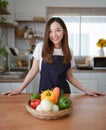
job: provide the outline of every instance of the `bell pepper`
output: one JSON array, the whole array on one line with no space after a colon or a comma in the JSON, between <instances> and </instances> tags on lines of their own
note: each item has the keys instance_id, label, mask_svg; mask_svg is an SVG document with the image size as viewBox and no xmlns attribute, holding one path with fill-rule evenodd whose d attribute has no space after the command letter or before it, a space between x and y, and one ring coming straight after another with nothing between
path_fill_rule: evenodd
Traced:
<instances>
[{"instance_id":1,"label":"bell pepper","mask_svg":"<svg viewBox=\"0 0 106 130\"><path fill-rule=\"evenodd\" d=\"M61 96L58 101L57 104L59 108L59 110L63 110L69 108L71 105L72 101L68 98L64 96Z\"/></svg>"},{"instance_id":2,"label":"bell pepper","mask_svg":"<svg viewBox=\"0 0 106 130\"><path fill-rule=\"evenodd\" d=\"M46 90L42 92L41 95L41 100L46 99L50 100L54 105L55 103L55 93L54 95L53 90Z\"/></svg>"}]
</instances>

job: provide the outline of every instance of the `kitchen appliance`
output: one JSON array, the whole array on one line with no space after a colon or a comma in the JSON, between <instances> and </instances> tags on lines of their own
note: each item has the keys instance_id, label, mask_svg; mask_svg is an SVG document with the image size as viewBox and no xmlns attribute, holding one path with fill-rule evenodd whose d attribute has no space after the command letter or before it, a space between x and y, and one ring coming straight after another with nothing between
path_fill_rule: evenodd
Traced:
<instances>
[{"instance_id":1,"label":"kitchen appliance","mask_svg":"<svg viewBox=\"0 0 106 130\"><path fill-rule=\"evenodd\" d=\"M92 70L93 69L92 66L85 64L78 64L76 65L77 69L84 70Z\"/></svg>"},{"instance_id":2,"label":"kitchen appliance","mask_svg":"<svg viewBox=\"0 0 106 130\"><path fill-rule=\"evenodd\" d=\"M92 65L93 69L106 69L106 57L94 57L92 60Z\"/></svg>"}]
</instances>

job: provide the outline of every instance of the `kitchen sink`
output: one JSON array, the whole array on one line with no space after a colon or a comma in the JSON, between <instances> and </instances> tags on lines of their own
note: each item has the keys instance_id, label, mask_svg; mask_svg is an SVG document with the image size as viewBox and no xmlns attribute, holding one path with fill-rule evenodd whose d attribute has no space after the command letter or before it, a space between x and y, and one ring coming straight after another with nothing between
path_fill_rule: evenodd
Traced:
<instances>
[{"instance_id":1,"label":"kitchen sink","mask_svg":"<svg viewBox=\"0 0 106 130\"><path fill-rule=\"evenodd\" d=\"M15 79L22 78L25 73L26 72L18 71L6 71L1 73L0 74L0 78L8 78Z\"/></svg>"}]
</instances>

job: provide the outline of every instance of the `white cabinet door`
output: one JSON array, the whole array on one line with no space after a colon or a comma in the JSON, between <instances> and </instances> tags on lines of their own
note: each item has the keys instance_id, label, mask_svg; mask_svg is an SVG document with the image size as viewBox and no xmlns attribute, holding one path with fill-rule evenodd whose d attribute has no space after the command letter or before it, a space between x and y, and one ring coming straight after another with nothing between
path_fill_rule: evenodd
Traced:
<instances>
[{"instance_id":1,"label":"white cabinet door","mask_svg":"<svg viewBox=\"0 0 106 130\"><path fill-rule=\"evenodd\" d=\"M80 80L78 81L86 87L93 90L97 90L97 80ZM70 88L72 93L85 93L83 92L80 90L79 90L72 85L70 83Z\"/></svg>"},{"instance_id":2,"label":"white cabinet door","mask_svg":"<svg viewBox=\"0 0 106 130\"><path fill-rule=\"evenodd\" d=\"M32 81L27 87L26 89L27 93L31 93L38 92L39 88L39 81L40 77L39 72L34 79Z\"/></svg>"},{"instance_id":3,"label":"white cabinet door","mask_svg":"<svg viewBox=\"0 0 106 130\"><path fill-rule=\"evenodd\" d=\"M6 91L10 90L10 83L0 83L0 93L6 92Z\"/></svg>"},{"instance_id":4,"label":"white cabinet door","mask_svg":"<svg viewBox=\"0 0 106 130\"><path fill-rule=\"evenodd\" d=\"M0 93L6 92L6 91L10 90L14 90L19 88L22 83L0 83ZM23 92L21 93L26 93L26 90L27 89L23 90Z\"/></svg>"},{"instance_id":5,"label":"white cabinet door","mask_svg":"<svg viewBox=\"0 0 106 130\"><path fill-rule=\"evenodd\" d=\"M13 90L17 89L23 84L21 83L10 83L10 89ZM26 93L26 89L25 88L22 92L22 93Z\"/></svg>"},{"instance_id":6,"label":"white cabinet door","mask_svg":"<svg viewBox=\"0 0 106 130\"><path fill-rule=\"evenodd\" d=\"M84 85L84 86L89 88L90 89L94 90L98 90L99 86L98 87L99 78L99 74L93 73L73 73L73 74L80 83ZM85 93L75 88L74 86L70 84L70 86L72 93Z\"/></svg>"}]
</instances>

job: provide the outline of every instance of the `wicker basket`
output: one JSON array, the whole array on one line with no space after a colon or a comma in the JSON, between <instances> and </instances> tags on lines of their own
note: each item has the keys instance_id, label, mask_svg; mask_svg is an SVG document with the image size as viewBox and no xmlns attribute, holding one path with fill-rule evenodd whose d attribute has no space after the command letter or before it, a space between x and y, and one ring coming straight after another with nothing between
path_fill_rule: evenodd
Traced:
<instances>
[{"instance_id":1,"label":"wicker basket","mask_svg":"<svg viewBox=\"0 0 106 130\"><path fill-rule=\"evenodd\" d=\"M46 120L57 119L65 116L71 113L73 109L72 105L70 108L63 110L61 110L57 112L39 112L31 108L27 102L26 106L26 110L27 108L28 112L32 114L32 116L42 119Z\"/></svg>"}]
</instances>

